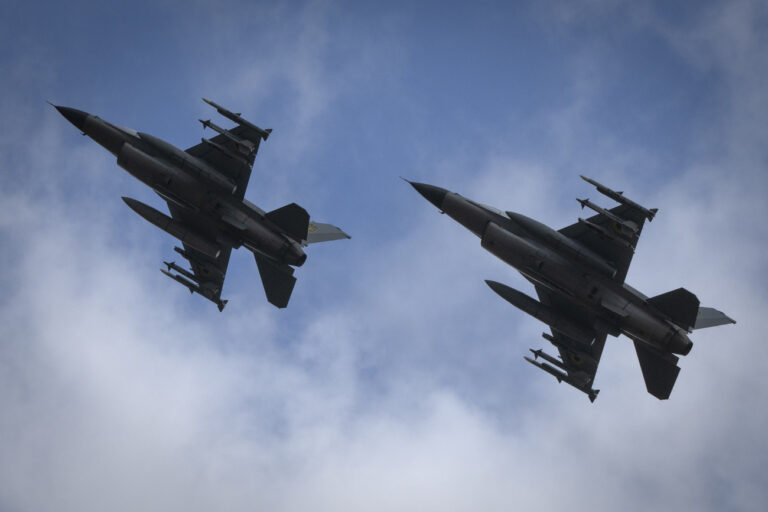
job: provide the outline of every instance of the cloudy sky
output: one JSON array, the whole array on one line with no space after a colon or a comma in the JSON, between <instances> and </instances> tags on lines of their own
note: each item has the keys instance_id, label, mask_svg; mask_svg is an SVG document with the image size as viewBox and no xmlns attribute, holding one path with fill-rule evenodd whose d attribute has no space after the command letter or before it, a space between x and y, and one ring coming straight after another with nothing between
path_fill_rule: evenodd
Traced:
<instances>
[{"instance_id":1,"label":"cloudy sky","mask_svg":"<svg viewBox=\"0 0 768 512\"><path fill-rule=\"evenodd\" d=\"M6 0L0 6L0 507L3 512L43 511L446 510L764 510L768 498L767 393L764 371L768 350L760 323L768 307L768 176L768 7L761 1L675 3L610 0L529 2L37 2ZM609 338L595 384L602 392L595 403L522 361L529 347L545 347L543 325L507 305L482 282L491 278L534 293L522 277L479 247L479 240L429 205L397 176L442 186L478 200L535 217L557 228L572 223L580 212L575 196L609 202L577 177L583 172L660 211L645 230L627 281L650 296L684 286L740 323L696 333L670 401L659 401L646 393L633 348L626 338ZM234 252L223 296L231 301L224 313L161 276L159 265L173 256L174 240L138 217L119 200L123 194L160 206L157 196L115 165L114 157L77 131L44 101L75 107L188 148L204 134L196 118L212 114L201 98L210 97L275 132L261 148L246 197L267 210L296 201L317 220L340 225L353 239L311 247L289 307L279 311L266 302L253 259L244 251Z\"/></svg>"}]
</instances>

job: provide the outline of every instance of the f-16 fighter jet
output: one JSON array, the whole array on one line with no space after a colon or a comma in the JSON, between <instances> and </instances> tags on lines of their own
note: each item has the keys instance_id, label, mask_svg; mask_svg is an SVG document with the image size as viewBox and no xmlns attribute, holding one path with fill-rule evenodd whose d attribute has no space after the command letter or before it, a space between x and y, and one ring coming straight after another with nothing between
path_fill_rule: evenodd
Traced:
<instances>
[{"instance_id":1,"label":"f-16 fighter jet","mask_svg":"<svg viewBox=\"0 0 768 512\"><path fill-rule=\"evenodd\" d=\"M693 345L687 334L696 329L736 322L720 311L699 306L699 299L683 287L648 299L624 281L645 220L651 221L657 213L657 209L648 209L597 182L581 176L601 193L621 204L608 211L586 199L579 199L579 204L596 212L593 216L557 231L519 213L501 211L432 185L410 183L418 192L438 208L480 237L482 247L514 267L533 284L539 297L538 301L506 285L493 281L485 281L499 295L513 305L548 325L552 331L541 335L558 349L559 358L531 348L533 359L525 357L528 362L585 393L593 402L599 391L592 387L607 335L618 336L623 333L633 341L648 392L659 399L669 398L679 372L677 355L688 355Z\"/></svg>"},{"instance_id":2,"label":"f-16 fighter jet","mask_svg":"<svg viewBox=\"0 0 768 512\"><path fill-rule=\"evenodd\" d=\"M234 128L225 129L208 120L200 120L204 128L209 128L219 134L184 151L152 135L117 126L94 115L68 107L54 106L58 111L84 134L90 137L117 157L117 164L154 190L168 205L170 216L134 199L123 197L127 205L146 220L180 240L183 247L175 247L175 251L188 260L192 268L188 270L172 262L164 262L166 268L161 271L194 293L198 293L216 304L221 312L228 301L220 299L232 247L245 247L254 254L268 301L279 308L286 307L295 284L294 268L304 264L306 255L302 247L312 243L348 238L347 234L333 225L311 222L305 209L294 203L266 212L244 198L256 154L262 140L266 140L273 130L261 128L210 100L203 99L223 116L237 124Z\"/></svg>"}]
</instances>

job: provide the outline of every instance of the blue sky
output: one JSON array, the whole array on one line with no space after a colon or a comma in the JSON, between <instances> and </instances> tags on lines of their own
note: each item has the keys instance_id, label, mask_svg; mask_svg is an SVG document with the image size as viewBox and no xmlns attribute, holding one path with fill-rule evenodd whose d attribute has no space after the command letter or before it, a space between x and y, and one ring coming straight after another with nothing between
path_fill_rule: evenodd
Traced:
<instances>
[{"instance_id":1,"label":"blue sky","mask_svg":"<svg viewBox=\"0 0 768 512\"><path fill-rule=\"evenodd\" d=\"M767 353L759 320L768 306L766 285L768 122L767 7L756 1L678 3L606 0L574 2L387 3L359 2L5 2L0 9L0 265L0 510L307 510L505 510L516 508L664 509L763 510L766 496L764 435L768 397L762 374ZM485 203L526 214L559 228L581 215L575 196L610 204L577 177L589 174L661 213L646 227L627 280L650 296L684 286L740 323L695 334L671 400L661 403L646 393L631 343L610 337L595 383L603 392L595 403L524 364L526 349L544 347L541 324L502 302L482 281L491 278L534 293L520 276L480 248L477 239L429 205L397 176L443 186ZM234 252L223 295L231 301L224 313L159 275L160 262L173 257L174 240L137 217L119 198L126 195L161 207L154 194L118 167L112 156L71 127L45 100L81 109L188 148L205 135L196 119L213 116L204 95L275 131L261 147L246 197L267 210L297 201L317 220L340 225L353 239L310 247L288 310L278 311L265 301L254 262L246 251Z\"/></svg>"}]
</instances>

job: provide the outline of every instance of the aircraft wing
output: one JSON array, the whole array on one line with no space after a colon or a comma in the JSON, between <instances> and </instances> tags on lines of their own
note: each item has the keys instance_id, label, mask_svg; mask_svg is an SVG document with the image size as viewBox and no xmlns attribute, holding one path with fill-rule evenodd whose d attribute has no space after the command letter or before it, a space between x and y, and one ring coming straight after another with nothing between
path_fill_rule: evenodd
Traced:
<instances>
[{"instance_id":1,"label":"aircraft wing","mask_svg":"<svg viewBox=\"0 0 768 512\"><path fill-rule=\"evenodd\" d=\"M220 254L214 258L199 251L183 242L183 250L176 249L181 255L189 261L191 268L191 273L173 264L166 263L168 270L176 270L179 274L165 273L189 288L191 292L196 292L215 303L221 311L226 304L227 300L221 300L221 294L231 252L231 247L224 245L220 246ZM167 201L172 218L188 226L192 227L201 234L212 240L216 240L216 230L206 218L189 209L181 207L170 201ZM194 281L180 280L179 276L184 276Z\"/></svg>"},{"instance_id":2,"label":"aircraft wing","mask_svg":"<svg viewBox=\"0 0 768 512\"><path fill-rule=\"evenodd\" d=\"M587 219L581 219L576 223L559 230L561 234L569 237L603 258L617 271L614 278L618 283L623 283L627 273L646 218L645 214L631 205L622 204L611 209L593 216Z\"/></svg>"},{"instance_id":3,"label":"aircraft wing","mask_svg":"<svg viewBox=\"0 0 768 512\"><path fill-rule=\"evenodd\" d=\"M227 133L239 139L247 141L254 147L253 151L248 155L241 153L236 142L230 137L224 134L220 134L214 137L208 142L203 142L187 149L187 153L201 159L218 171L234 180L237 187L233 195L242 200L248 185L254 161L262 138L260 134L246 126L239 125L226 131Z\"/></svg>"},{"instance_id":4,"label":"aircraft wing","mask_svg":"<svg viewBox=\"0 0 768 512\"><path fill-rule=\"evenodd\" d=\"M575 324L583 326L585 331L595 331L595 337L589 344L573 339L566 334L550 326L552 334L551 338L547 338L559 351L560 361L551 361L567 373L566 382L587 394L592 402L599 391L592 388L597 369L608 334L605 330L596 329L593 315L559 294L554 293L540 285L535 285L536 291L541 303L546 305ZM542 356L541 351L532 351L537 358Z\"/></svg>"}]
</instances>

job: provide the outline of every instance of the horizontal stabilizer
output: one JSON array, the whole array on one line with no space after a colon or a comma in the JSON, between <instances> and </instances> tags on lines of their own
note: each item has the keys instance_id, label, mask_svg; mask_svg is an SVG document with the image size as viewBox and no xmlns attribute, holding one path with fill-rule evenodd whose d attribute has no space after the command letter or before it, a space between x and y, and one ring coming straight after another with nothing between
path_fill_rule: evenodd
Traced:
<instances>
[{"instance_id":1,"label":"horizontal stabilizer","mask_svg":"<svg viewBox=\"0 0 768 512\"><path fill-rule=\"evenodd\" d=\"M737 322L722 312L716 309L707 307L700 307L697 315L695 324L693 327L694 330L728 324L734 324Z\"/></svg>"},{"instance_id":2,"label":"horizontal stabilizer","mask_svg":"<svg viewBox=\"0 0 768 512\"><path fill-rule=\"evenodd\" d=\"M266 296L269 302L279 308L285 308L288 303L294 287L296 279L293 275L293 268L287 265L281 265L273 262L265 257L255 252L254 255L262 281Z\"/></svg>"},{"instance_id":3,"label":"horizontal stabilizer","mask_svg":"<svg viewBox=\"0 0 768 512\"><path fill-rule=\"evenodd\" d=\"M635 347L646 386L648 392L659 399L668 399L674 386L676 380L680 369L676 364L678 360L676 356L669 354L661 354L651 349L642 343L634 340Z\"/></svg>"},{"instance_id":4,"label":"horizontal stabilizer","mask_svg":"<svg viewBox=\"0 0 768 512\"><path fill-rule=\"evenodd\" d=\"M681 288L653 297L647 300L650 305L667 316L674 323L680 327L690 332L695 324L698 315L699 307L699 300L694 294L684 288Z\"/></svg>"},{"instance_id":5,"label":"horizontal stabilizer","mask_svg":"<svg viewBox=\"0 0 768 512\"><path fill-rule=\"evenodd\" d=\"M309 226L309 213L296 203L292 203L267 213L265 217L292 238L299 242L306 240Z\"/></svg>"},{"instance_id":6,"label":"horizontal stabilizer","mask_svg":"<svg viewBox=\"0 0 768 512\"><path fill-rule=\"evenodd\" d=\"M306 240L306 244L310 244L330 241L342 239L349 239L351 237L339 228L330 224L310 222L308 227L308 231Z\"/></svg>"}]
</instances>

